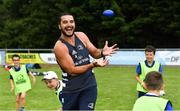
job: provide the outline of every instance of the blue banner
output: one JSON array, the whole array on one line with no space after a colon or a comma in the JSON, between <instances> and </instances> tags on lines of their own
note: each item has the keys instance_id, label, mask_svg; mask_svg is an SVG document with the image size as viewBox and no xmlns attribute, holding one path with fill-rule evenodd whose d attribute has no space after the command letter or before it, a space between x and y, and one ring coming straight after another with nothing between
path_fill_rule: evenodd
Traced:
<instances>
[{"instance_id":1,"label":"blue banner","mask_svg":"<svg viewBox=\"0 0 180 111\"><path fill-rule=\"evenodd\" d=\"M5 51L0 51L0 65L5 65Z\"/></svg>"}]
</instances>

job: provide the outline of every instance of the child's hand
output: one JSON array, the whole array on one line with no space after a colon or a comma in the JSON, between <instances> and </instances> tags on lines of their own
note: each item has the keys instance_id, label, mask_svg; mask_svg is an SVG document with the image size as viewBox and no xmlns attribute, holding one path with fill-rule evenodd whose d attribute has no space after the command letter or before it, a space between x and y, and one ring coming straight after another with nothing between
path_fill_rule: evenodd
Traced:
<instances>
[{"instance_id":1,"label":"child's hand","mask_svg":"<svg viewBox=\"0 0 180 111\"><path fill-rule=\"evenodd\" d=\"M147 89L144 82L141 82L141 86L145 89L147 90Z\"/></svg>"}]
</instances>

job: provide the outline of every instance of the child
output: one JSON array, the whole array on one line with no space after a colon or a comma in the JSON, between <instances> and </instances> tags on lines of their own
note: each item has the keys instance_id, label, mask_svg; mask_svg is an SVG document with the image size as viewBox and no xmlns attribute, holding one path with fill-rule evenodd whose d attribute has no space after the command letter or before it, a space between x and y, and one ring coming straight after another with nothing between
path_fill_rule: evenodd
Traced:
<instances>
[{"instance_id":1,"label":"child","mask_svg":"<svg viewBox=\"0 0 180 111\"><path fill-rule=\"evenodd\" d=\"M160 91L164 89L163 78L162 79L162 74L156 71L152 71L148 73L145 78L144 83L144 87L148 90L148 94L147 92L144 96L142 96L136 100L135 105L134 103L133 111L173 111L172 105L170 101L162 98L160 96Z\"/></svg>"},{"instance_id":2,"label":"child","mask_svg":"<svg viewBox=\"0 0 180 111\"><path fill-rule=\"evenodd\" d=\"M13 92L14 90L16 97L16 111L23 111L25 110L26 96L26 92L31 89L31 83L29 77L30 76L32 77L33 81L34 84L35 82L35 78L32 74L27 68L25 65L20 65L20 56L15 54L15 55L12 56L13 66L10 66L12 67L8 70L10 73L10 80L11 92Z\"/></svg>"},{"instance_id":3,"label":"child","mask_svg":"<svg viewBox=\"0 0 180 111\"><path fill-rule=\"evenodd\" d=\"M161 64L157 61L154 60L156 50L153 46L149 45L147 45L145 49L145 55L146 59L145 61L141 61L138 65L136 70L137 76L136 74L137 86L136 90L138 91L138 97L140 97L144 95L144 93L145 95L147 91L144 87L144 85L143 81L147 73L151 71L157 71L162 73L162 68Z\"/></svg>"},{"instance_id":4,"label":"child","mask_svg":"<svg viewBox=\"0 0 180 111\"><path fill-rule=\"evenodd\" d=\"M53 71L49 71L45 73L44 72L44 76L42 80L44 81L48 88L56 91L56 94L60 102L62 103L63 101L61 97L61 93L63 86L63 84L61 80L58 80L58 78L57 74Z\"/></svg>"}]
</instances>

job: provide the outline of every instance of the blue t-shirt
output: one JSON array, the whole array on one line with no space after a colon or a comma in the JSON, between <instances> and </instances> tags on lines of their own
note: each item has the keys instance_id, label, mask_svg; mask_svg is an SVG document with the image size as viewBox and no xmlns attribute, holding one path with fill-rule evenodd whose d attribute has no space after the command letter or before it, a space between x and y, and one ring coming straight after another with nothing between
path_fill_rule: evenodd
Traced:
<instances>
[{"instance_id":1,"label":"blue t-shirt","mask_svg":"<svg viewBox=\"0 0 180 111\"><path fill-rule=\"evenodd\" d=\"M139 76L141 73L141 67L140 63L137 65L136 72ZM153 62L150 66L147 61L148 60L143 61L145 62L146 66L150 68L154 66L155 62L154 60ZM162 73L163 69L161 65L160 63L159 72Z\"/></svg>"}]
</instances>

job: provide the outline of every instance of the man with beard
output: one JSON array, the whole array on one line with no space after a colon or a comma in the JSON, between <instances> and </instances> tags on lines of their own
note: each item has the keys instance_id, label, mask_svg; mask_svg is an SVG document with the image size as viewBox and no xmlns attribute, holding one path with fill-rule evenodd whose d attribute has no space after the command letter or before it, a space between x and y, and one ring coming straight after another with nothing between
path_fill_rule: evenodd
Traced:
<instances>
[{"instance_id":1,"label":"man with beard","mask_svg":"<svg viewBox=\"0 0 180 111\"><path fill-rule=\"evenodd\" d=\"M118 49L116 44L110 47L108 47L108 41L106 41L103 49L101 50L96 48L90 41L86 35L82 32L75 32L75 24L74 17L70 14L66 13L59 17L59 28L61 31L61 35L59 39L56 43L54 47L54 51L56 58L57 62L62 70L62 80L64 84L64 86L62 90L62 102L63 110L94 110L97 96L97 87L96 80L94 74L92 70L95 67L102 67L108 65L108 60L106 59L98 59L100 58L105 56L109 56L114 53ZM94 60L91 64L89 56L90 55L94 58L95 58L99 60Z\"/></svg>"}]
</instances>

